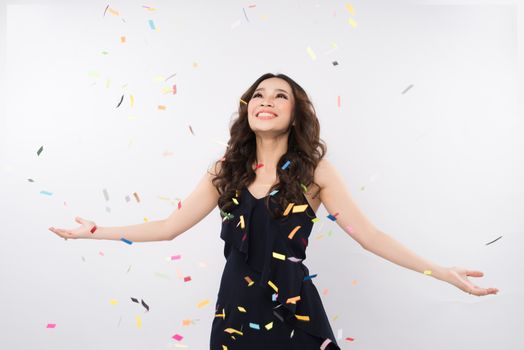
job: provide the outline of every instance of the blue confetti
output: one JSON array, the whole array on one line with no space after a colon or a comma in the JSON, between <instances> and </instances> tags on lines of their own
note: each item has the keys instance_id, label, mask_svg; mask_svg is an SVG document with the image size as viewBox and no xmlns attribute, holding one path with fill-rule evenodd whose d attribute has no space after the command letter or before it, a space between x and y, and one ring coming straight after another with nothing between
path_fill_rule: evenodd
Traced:
<instances>
[{"instance_id":1,"label":"blue confetti","mask_svg":"<svg viewBox=\"0 0 524 350\"><path fill-rule=\"evenodd\" d=\"M155 25L153 21L154 20L149 20L148 23L149 21L149 25L152 30L153 30L157 29L155 27Z\"/></svg>"},{"instance_id":2,"label":"blue confetti","mask_svg":"<svg viewBox=\"0 0 524 350\"><path fill-rule=\"evenodd\" d=\"M254 323L250 323L249 325L251 329L252 328L255 329L260 330L260 328L259 324Z\"/></svg>"},{"instance_id":3,"label":"blue confetti","mask_svg":"<svg viewBox=\"0 0 524 350\"><path fill-rule=\"evenodd\" d=\"M47 191L42 190L40 193L43 194L48 195L52 195L52 193Z\"/></svg>"},{"instance_id":4,"label":"blue confetti","mask_svg":"<svg viewBox=\"0 0 524 350\"><path fill-rule=\"evenodd\" d=\"M304 281L311 280L311 279L316 277L318 274L313 274L315 275L311 275L304 277Z\"/></svg>"},{"instance_id":5,"label":"blue confetti","mask_svg":"<svg viewBox=\"0 0 524 350\"><path fill-rule=\"evenodd\" d=\"M130 245L134 242L128 240L124 238L121 238L121 242L122 241Z\"/></svg>"},{"instance_id":6,"label":"blue confetti","mask_svg":"<svg viewBox=\"0 0 524 350\"><path fill-rule=\"evenodd\" d=\"M290 162L289 159L282 167L281 169L284 170L289 166Z\"/></svg>"},{"instance_id":7,"label":"blue confetti","mask_svg":"<svg viewBox=\"0 0 524 350\"><path fill-rule=\"evenodd\" d=\"M326 217L333 221L336 221L336 217L334 217L334 216L330 214Z\"/></svg>"}]
</instances>

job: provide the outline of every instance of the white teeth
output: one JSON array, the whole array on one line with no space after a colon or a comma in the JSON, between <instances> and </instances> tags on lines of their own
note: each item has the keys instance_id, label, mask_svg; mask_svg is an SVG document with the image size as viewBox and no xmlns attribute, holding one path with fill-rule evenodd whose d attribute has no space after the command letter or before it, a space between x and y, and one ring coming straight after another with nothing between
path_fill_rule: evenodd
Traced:
<instances>
[{"instance_id":1,"label":"white teeth","mask_svg":"<svg viewBox=\"0 0 524 350\"><path fill-rule=\"evenodd\" d=\"M271 113L262 112L258 114L257 113L257 117L274 117L275 115Z\"/></svg>"}]
</instances>

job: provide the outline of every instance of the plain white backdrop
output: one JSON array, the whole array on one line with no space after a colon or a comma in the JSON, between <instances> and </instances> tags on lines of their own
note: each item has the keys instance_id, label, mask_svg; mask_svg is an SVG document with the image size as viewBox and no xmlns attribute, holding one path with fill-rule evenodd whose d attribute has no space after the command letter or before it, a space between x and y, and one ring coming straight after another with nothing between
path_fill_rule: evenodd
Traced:
<instances>
[{"instance_id":1,"label":"plain white backdrop","mask_svg":"<svg viewBox=\"0 0 524 350\"><path fill-rule=\"evenodd\" d=\"M522 47L524 8L519 1L190 1L110 1L97 1L2 1L0 8L0 224L0 330L1 349L159 349L176 348L207 349L220 278L224 263L218 209L173 241L126 244L120 241L62 240L46 229L51 226L73 228L75 215L94 220L99 226L122 226L166 218L192 190L212 162L223 155L228 137L228 126L242 93L264 72L286 73L307 91L316 107L329 158L341 173L353 198L375 225L423 257L445 266L455 265L483 271L486 276L472 281L483 287L500 288L497 296L475 297L445 283L402 268L365 251L319 209L305 263L317 277L315 281L341 349L517 349L522 342L519 334L524 323L523 278L524 145L522 73L517 64ZM148 304L150 311L131 301L132 296ZM184 336L181 341L170 339L175 333ZM180 261L168 257L181 254Z\"/></svg>"}]
</instances>

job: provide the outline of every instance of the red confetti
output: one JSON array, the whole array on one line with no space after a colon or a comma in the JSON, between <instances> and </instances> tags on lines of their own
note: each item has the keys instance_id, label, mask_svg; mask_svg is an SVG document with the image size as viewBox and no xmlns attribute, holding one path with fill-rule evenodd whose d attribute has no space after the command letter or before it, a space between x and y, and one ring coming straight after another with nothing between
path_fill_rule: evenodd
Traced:
<instances>
[{"instance_id":1,"label":"red confetti","mask_svg":"<svg viewBox=\"0 0 524 350\"><path fill-rule=\"evenodd\" d=\"M185 277L184 278L184 282L186 282L191 281L191 277L189 276Z\"/></svg>"},{"instance_id":2,"label":"red confetti","mask_svg":"<svg viewBox=\"0 0 524 350\"><path fill-rule=\"evenodd\" d=\"M56 324L47 324L46 328L55 328L56 326Z\"/></svg>"},{"instance_id":3,"label":"red confetti","mask_svg":"<svg viewBox=\"0 0 524 350\"><path fill-rule=\"evenodd\" d=\"M97 228L96 225L94 226L93 227L90 231L92 234L96 231Z\"/></svg>"}]
</instances>

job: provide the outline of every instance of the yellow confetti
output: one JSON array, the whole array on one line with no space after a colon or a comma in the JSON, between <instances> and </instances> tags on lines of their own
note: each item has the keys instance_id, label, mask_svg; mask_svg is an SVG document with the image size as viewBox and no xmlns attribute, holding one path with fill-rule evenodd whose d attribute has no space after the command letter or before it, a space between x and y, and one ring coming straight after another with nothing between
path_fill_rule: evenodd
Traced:
<instances>
[{"instance_id":1,"label":"yellow confetti","mask_svg":"<svg viewBox=\"0 0 524 350\"><path fill-rule=\"evenodd\" d=\"M283 216L287 216L292 208L294 204L295 203L289 203L284 213L283 212Z\"/></svg>"},{"instance_id":2,"label":"yellow confetti","mask_svg":"<svg viewBox=\"0 0 524 350\"><path fill-rule=\"evenodd\" d=\"M245 228L245 224L243 215L241 215L240 218L240 222L239 222L242 229L243 229Z\"/></svg>"},{"instance_id":3,"label":"yellow confetti","mask_svg":"<svg viewBox=\"0 0 524 350\"><path fill-rule=\"evenodd\" d=\"M265 327L267 330L271 330L273 326L273 322L269 322L271 323L266 324Z\"/></svg>"},{"instance_id":4,"label":"yellow confetti","mask_svg":"<svg viewBox=\"0 0 524 350\"><path fill-rule=\"evenodd\" d=\"M268 286L269 284L275 291L276 292L278 293L278 288L273 282L269 280L268 282Z\"/></svg>"},{"instance_id":5,"label":"yellow confetti","mask_svg":"<svg viewBox=\"0 0 524 350\"><path fill-rule=\"evenodd\" d=\"M182 321L183 326L187 326L191 324L191 320L187 319Z\"/></svg>"},{"instance_id":6,"label":"yellow confetti","mask_svg":"<svg viewBox=\"0 0 524 350\"><path fill-rule=\"evenodd\" d=\"M226 332L230 334L237 333L235 334L243 335L243 333L233 328L228 328L224 330Z\"/></svg>"},{"instance_id":7,"label":"yellow confetti","mask_svg":"<svg viewBox=\"0 0 524 350\"><path fill-rule=\"evenodd\" d=\"M304 191L305 194L307 191L307 187L303 184L302 183L300 184Z\"/></svg>"},{"instance_id":8,"label":"yellow confetti","mask_svg":"<svg viewBox=\"0 0 524 350\"><path fill-rule=\"evenodd\" d=\"M432 273L432 271L430 270L425 270L424 273L426 275L431 275Z\"/></svg>"},{"instance_id":9,"label":"yellow confetti","mask_svg":"<svg viewBox=\"0 0 524 350\"><path fill-rule=\"evenodd\" d=\"M245 308L241 306L239 306L237 307L240 312L245 312L243 313L247 312Z\"/></svg>"},{"instance_id":10,"label":"yellow confetti","mask_svg":"<svg viewBox=\"0 0 524 350\"><path fill-rule=\"evenodd\" d=\"M301 299L301 296L295 296L297 297L288 298L286 302L286 303L297 304L295 303Z\"/></svg>"},{"instance_id":11,"label":"yellow confetti","mask_svg":"<svg viewBox=\"0 0 524 350\"><path fill-rule=\"evenodd\" d=\"M133 107L134 105L134 96L132 95L130 95L130 106Z\"/></svg>"},{"instance_id":12,"label":"yellow confetti","mask_svg":"<svg viewBox=\"0 0 524 350\"><path fill-rule=\"evenodd\" d=\"M127 42L126 41L126 37L125 36L121 36L120 38L120 42L123 43Z\"/></svg>"},{"instance_id":13,"label":"yellow confetti","mask_svg":"<svg viewBox=\"0 0 524 350\"><path fill-rule=\"evenodd\" d=\"M305 321L310 321L310 320L309 316L295 315L298 320Z\"/></svg>"},{"instance_id":14,"label":"yellow confetti","mask_svg":"<svg viewBox=\"0 0 524 350\"><path fill-rule=\"evenodd\" d=\"M166 110L166 106L164 105L158 105L158 109L161 110Z\"/></svg>"},{"instance_id":15,"label":"yellow confetti","mask_svg":"<svg viewBox=\"0 0 524 350\"><path fill-rule=\"evenodd\" d=\"M202 308L203 307L209 303L209 301L210 300L206 299L197 304L198 309L199 308Z\"/></svg>"},{"instance_id":16,"label":"yellow confetti","mask_svg":"<svg viewBox=\"0 0 524 350\"><path fill-rule=\"evenodd\" d=\"M320 221L320 218L316 217L310 220L314 223Z\"/></svg>"},{"instance_id":17,"label":"yellow confetti","mask_svg":"<svg viewBox=\"0 0 524 350\"><path fill-rule=\"evenodd\" d=\"M223 345L222 346L222 350L228 350L227 346Z\"/></svg>"},{"instance_id":18,"label":"yellow confetti","mask_svg":"<svg viewBox=\"0 0 524 350\"><path fill-rule=\"evenodd\" d=\"M240 98L240 102L247 105L248 103L245 101L241 99Z\"/></svg>"},{"instance_id":19,"label":"yellow confetti","mask_svg":"<svg viewBox=\"0 0 524 350\"><path fill-rule=\"evenodd\" d=\"M248 284L249 287L253 285L254 283L250 277L249 276L245 276L244 278Z\"/></svg>"},{"instance_id":20,"label":"yellow confetti","mask_svg":"<svg viewBox=\"0 0 524 350\"><path fill-rule=\"evenodd\" d=\"M348 3L349 4L345 4L346 9L353 15L355 15L353 6L352 5Z\"/></svg>"},{"instance_id":21,"label":"yellow confetti","mask_svg":"<svg viewBox=\"0 0 524 350\"><path fill-rule=\"evenodd\" d=\"M215 317L220 317L224 319L225 319L225 314L223 313L221 314L215 314Z\"/></svg>"},{"instance_id":22,"label":"yellow confetti","mask_svg":"<svg viewBox=\"0 0 524 350\"><path fill-rule=\"evenodd\" d=\"M297 231L302 227L299 225L297 226L292 230L288 236L288 239L292 239Z\"/></svg>"},{"instance_id":23,"label":"yellow confetti","mask_svg":"<svg viewBox=\"0 0 524 350\"><path fill-rule=\"evenodd\" d=\"M239 203L237 199L236 198L232 198L233 202L237 205L239 205Z\"/></svg>"},{"instance_id":24,"label":"yellow confetti","mask_svg":"<svg viewBox=\"0 0 524 350\"><path fill-rule=\"evenodd\" d=\"M142 324L142 321L140 316L136 316L136 323L138 328L141 328Z\"/></svg>"},{"instance_id":25,"label":"yellow confetti","mask_svg":"<svg viewBox=\"0 0 524 350\"><path fill-rule=\"evenodd\" d=\"M354 19L350 18L348 21L350 25L351 24L353 28L357 27L357 23Z\"/></svg>"},{"instance_id":26,"label":"yellow confetti","mask_svg":"<svg viewBox=\"0 0 524 350\"><path fill-rule=\"evenodd\" d=\"M108 10L111 14L115 16L119 16L119 12L110 8Z\"/></svg>"},{"instance_id":27,"label":"yellow confetti","mask_svg":"<svg viewBox=\"0 0 524 350\"><path fill-rule=\"evenodd\" d=\"M309 204L306 204L302 205L298 205L293 207L292 210L293 213L298 213L303 212L307 209L308 205Z\"/></svg>"},{"instance_id":28,"label":"yellow confetti","mask_svg":"<svg viewBox=\"0 0 524 350\"><path fill-rule=\"evenodd\" d=\"M312 60L316 60L316 56L314 52L313 51L309 45L307 48L307 52L310 57Z\"/></svg>"},{"instance_id":29,"label":"yellow confetti","mask_svg":"<svg viewBox=\"0 0 524 350\"><path fill-rule=\"evenodd\" d=\"M281 260L285 260L285 255L274 252L272 253L273 255L273 257Z\"/></svg>"},{"instance_id":30,"label":"yellow confetti","mask_svg":"<svg viewBox=\"0 0 524 350\"><path fill-rule=\"evenodd\" d=\"M110 304L114 305L118 304L118 300L115 299L111 299L110 302Z\"/></svg>"}]
</instances>

